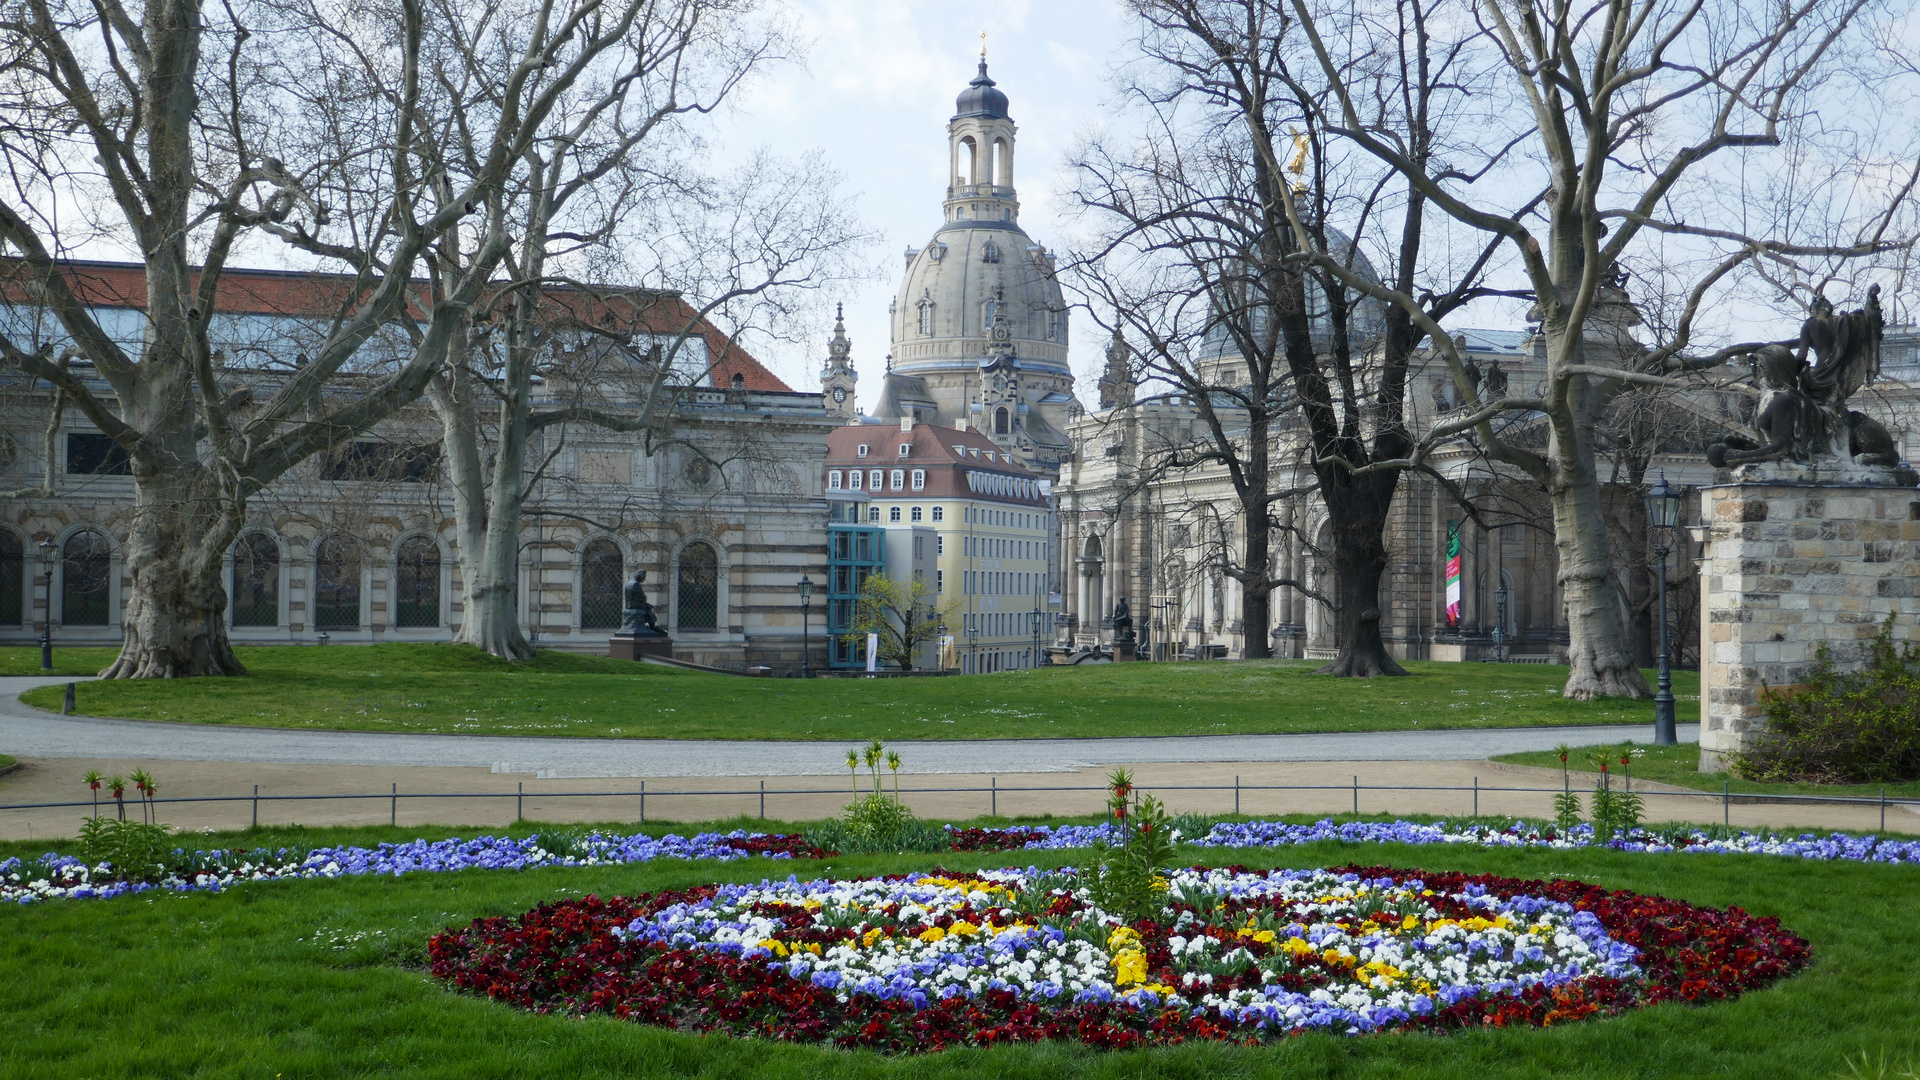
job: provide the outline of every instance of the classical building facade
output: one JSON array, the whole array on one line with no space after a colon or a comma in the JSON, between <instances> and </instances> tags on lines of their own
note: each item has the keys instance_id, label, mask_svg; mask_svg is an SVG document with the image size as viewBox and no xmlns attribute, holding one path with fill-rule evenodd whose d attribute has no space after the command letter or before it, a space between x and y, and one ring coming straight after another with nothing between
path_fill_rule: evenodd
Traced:
<instances>
[{"instance_id":1,"label":"classical building facade","mask_svg":"<svg viewBox=\"0 0 1920 1080\"><path fill-rule=\"evenodd\" d=\"M648 455L638 437L582 425L558 425L535 433L528 460L543 466L528 500L518 563L521 624L538 646L598 652L620 623L622 583L637 569L648 570L647 590L681 658L717 665L799 666L802 630L797 580L824 569L826 505L821 488L827 434L837 423L817 393L796 393L710 326L690 343L687 379L671 393L672 437ZM463 599L452 504L440 463L441 423L422 403L328 454L315 456L250 501L248 521L228 558L229 632L239 645L449 640L462 621ZM55 412L52 392L13 373L0 374L0 489L15 495L0 505L0 642L35 641L50 618L56 645L117 643L126 580L121 555L134 488L125 453L71 408ZM248 356L260 387L270 386L301 332L312 276L229 270L219 329L228 356ZM139 296L140 267L96 263L79 268L98 288L102 320L138 340L138 304L110 299ZM645 362L643 351L628 350L601 357L600 404L636 416L643 402L623 393L618 367ZM36 341L30 310L0 308L14 341ZM665 323L693 315L676 297L656 298ZM548 405L561 390L551 378L539 390ZM55 554L50 581L39 556ZM91 378L95 392L110 395L104 380Z\"/></svg>"}]
</instances>

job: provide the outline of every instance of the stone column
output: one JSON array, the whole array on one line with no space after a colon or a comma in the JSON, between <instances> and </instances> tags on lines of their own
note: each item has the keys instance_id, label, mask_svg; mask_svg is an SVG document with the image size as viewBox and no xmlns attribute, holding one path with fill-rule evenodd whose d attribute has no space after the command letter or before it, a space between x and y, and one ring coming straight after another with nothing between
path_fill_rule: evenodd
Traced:
<instances>
[{"instance_id":1,"label":"stone column","mask_svg":"<svg viewBox=\"0 0 1920 1080\"><path fill-rule=\"evenodd\" d=\"M1803 683L1822 644L1842 668L1865 661L1868 644L1891 615L1896 639L1920 638L1920 601L1914 597L1920 572L1920 489L1765 481L1713 485L1702 490L1702 511L1709 528L1703 567L1700 769L1707 772L1724 768L1726 754L1749 748L1767 723L1761 689L1789 689Z\"/></svg>"}]
</instances>

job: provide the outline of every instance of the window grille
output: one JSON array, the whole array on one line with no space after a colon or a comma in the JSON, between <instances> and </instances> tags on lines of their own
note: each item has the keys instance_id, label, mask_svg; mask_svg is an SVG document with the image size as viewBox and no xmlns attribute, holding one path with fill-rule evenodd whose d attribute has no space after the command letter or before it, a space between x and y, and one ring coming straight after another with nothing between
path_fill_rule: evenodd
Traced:
<instances>
[{"instance_id":1,"label":"window grille","mask_svg":"<svg viewBox=\"0 0 1920 1080\"><path fill-rule=\"evenodd\" d=\"M718 571L717 553L712 546L703 542L695 542L682 550L678 569L677 627L681 629L717 629Z\"/></svg>"},{"instance_id":2,"label":"window grille","mask_svg":"<svg viewBox=\"0 0 1920 1080\"><path fill-rule=\"evenodd\" d=\"M400 546L396 559L396 626L402 628L437 627L440 622L440 554L437 546L431 539L416 536L408 539Z\"/></svg>"},{"instance_id":3,"label":"window grille","mask_svg":"<svg viewBox=\"0 0 1920 1080\"><path fill-rule=\"evenodd\" d=\"M316 550L314 624L317 629L357 629L360 624L360 556L354 545L343 537L333 536L323 540Z\"/></svg>"},{"instance_id":4,"label":"window grille","mask_svg":"<svg viewBox=\"0 0 1920 1080\"><path fill-rule=\"evenodd\" d=\"M63 548L61 622L70 626L105 626L109 624L111 554L107 539L97 532L81 531L68 538Z\"/></svg>"},{"instance_id":5,"label":"window grille","mask_svg":"<svg viewBox=\"0 0 1920 1080\"><path fill-rule=\"evenodd\" d=\"M616 629L622 626L624 577L623 555L618 545L609 539L601 538L589 543L582 557L581 623L582 629Z\"/></svg>"},{"instance_id":6,"label":"window grille","mask_svg":"<svg viewBox=\"0 0 1920 1080\"><path fill-rule=\"evenodd\" d=\"M237 627L272 627L278 625L278 588L280 555L278 545L272 537L263 533L251 533L241 538L234 549L232 604L232 624Z\"/></svg>"}]
</instances>

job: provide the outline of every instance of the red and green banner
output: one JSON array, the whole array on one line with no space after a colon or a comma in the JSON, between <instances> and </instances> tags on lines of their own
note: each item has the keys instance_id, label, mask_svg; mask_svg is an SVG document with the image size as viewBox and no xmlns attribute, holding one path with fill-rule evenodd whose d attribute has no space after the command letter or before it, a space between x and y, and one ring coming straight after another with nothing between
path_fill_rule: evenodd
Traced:
<instances>
[{"instance_id":1,"label":"red and green banner","mask_svg":"<svg viewBox=\"0 0 1920 1080\"><path fill-rule=\"evenodd\" d=\"M1462 595L1461 570L1461 547L1458 524L1449 523L1446 571L1446 617L1448 622L1457 624L1459 620Z\"/></svg>"}]
</instances>

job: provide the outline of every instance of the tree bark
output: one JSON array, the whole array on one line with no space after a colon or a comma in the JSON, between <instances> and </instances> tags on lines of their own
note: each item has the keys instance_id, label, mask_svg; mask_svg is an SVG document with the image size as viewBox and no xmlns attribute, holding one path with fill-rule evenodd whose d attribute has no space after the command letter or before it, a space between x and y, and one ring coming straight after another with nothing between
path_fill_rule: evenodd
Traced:
<instances>
[{"instance_id":1,"label":"tree bark","mask_svg":"<svg viewBox=\"0 0 1920 1080\"><path fill-rule=\"evenodd\" d=\"M1652 694L1640 670L1634 665L1624 617L1623 604L1612 576L1599 486L1590 463L1560 460L1555 465L1566 479L1555 485L1553 501L1559 580L1567 615L1570 639L1568 680L1563 691L1564 697L1586 700L1602 696L1646 698Z\"/></svg>"},{"instance_id":2,"label":"tree bark","mask_svg":"<svg viewBox=\"0 0 1920 1080\"><path fill-rule=\"evenodd\" d=\"M169 678L247 673L232 651L225 625L228 596L222 581L222 558L237 533L242 513L197 465L183 471L136 478L135 511L125 549L125 567L131 583L124 601L122 650L114 662L100 672L99 678Z\"/></svg>"},{"instance_id":3,"label":"tree bark","mask_svg":"<svg viewBox=\"0 0 1920 1080\"><path fill-rule=\"evenodd\" d=\"M511 359L500 392L498 446L492 456L493 476L485 473L475 395L481 390L469 373L467 343L463 334L453 347L447 373L435 383L429 398L443 424L464 588L464 611L455 640L509 661L530 660L535 651L520 627L517 608L517 566L530 390L530 364L509 345Z\"/></svg>"},{"instance_id":4,"label":"tree bark","mask_svg":"<svg viewBox=\"0 0 1920 1080\"><path fill-rule=\"evenodd\" d=\"M1391 503L1400 476L1398 469L1357 477L1340 470L1327 469L1320 488L1328 511L1333 547L1331 558L1338 609L1336 615L1339 656L1315 673L1348 677L1403 676L1409 673L1387 653L1381 630L1380 583L1388 563L1385 537Z\"/></svg>"}]
</instances>

